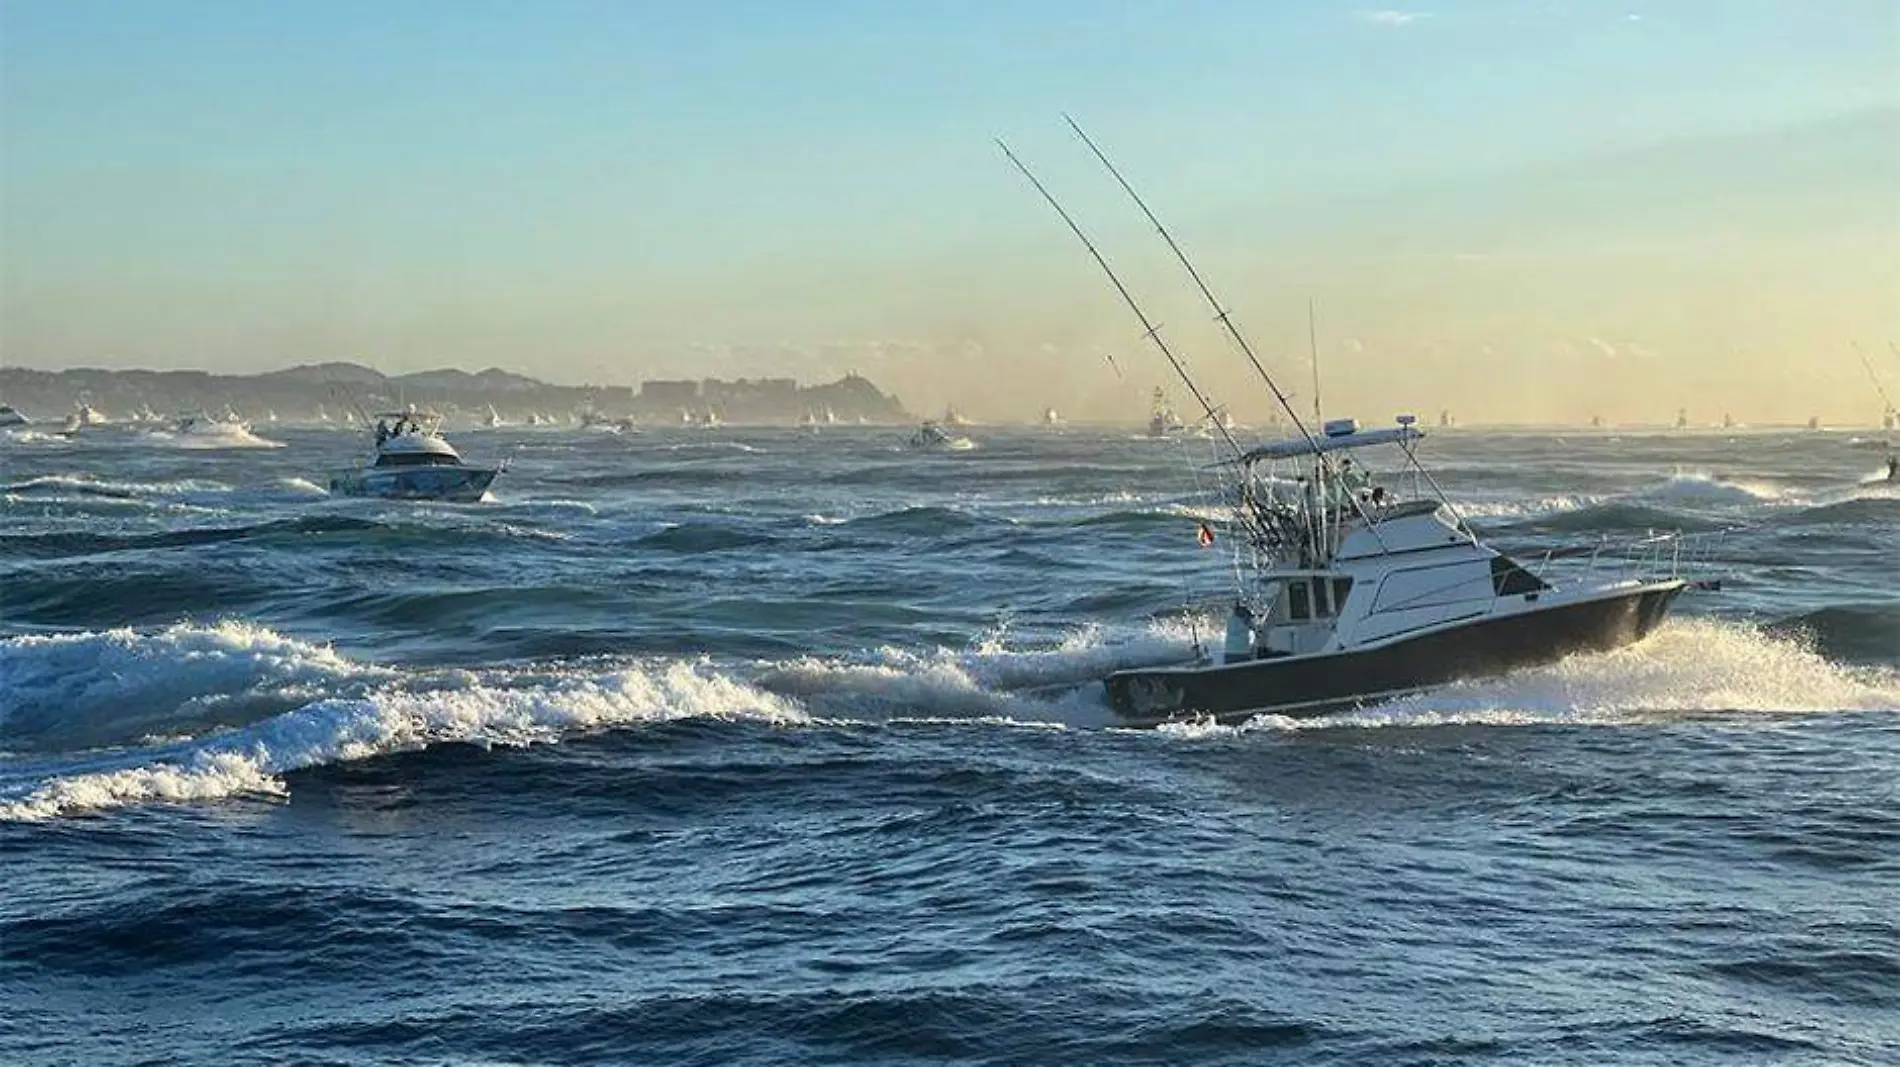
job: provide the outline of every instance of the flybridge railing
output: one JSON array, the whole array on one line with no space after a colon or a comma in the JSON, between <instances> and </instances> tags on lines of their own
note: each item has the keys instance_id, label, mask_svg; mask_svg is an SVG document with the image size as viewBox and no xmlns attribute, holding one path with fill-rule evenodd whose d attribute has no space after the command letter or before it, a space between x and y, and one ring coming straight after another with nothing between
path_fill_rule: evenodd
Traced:
<instances>
[{"instance_id":1,"label":"flybridge railing","mask_svg":"<svg viewBox=\"0 0 1900 1067\"><path fill-rule=\"evenodd\" d=\"M1654 581L1683 578L1693 578L1710 570L1730 530L1686 533L1679 531L1650 532L1636 539L1612 539L1609 535L1600 536L1592 546L1547 550L1534 571L1543 578L1554 561L1583 557L1587 560L1582 573L1593 575L1609 573L1626 580ZM1716 585L1713 579L1697 579L1700 585Z\"/></svg>"}]
</instances>

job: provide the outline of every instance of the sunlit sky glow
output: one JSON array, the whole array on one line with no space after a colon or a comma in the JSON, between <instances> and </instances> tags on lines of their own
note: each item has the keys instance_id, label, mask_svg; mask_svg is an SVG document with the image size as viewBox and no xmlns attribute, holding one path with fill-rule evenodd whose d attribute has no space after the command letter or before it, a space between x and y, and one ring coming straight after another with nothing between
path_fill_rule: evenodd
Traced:
<instances>
[{"instance_id":1,"label":"sunlit sky glow","mask_svg":"<svg viewBox=\"0 0 1900 1067\"><path fill-rule=\"evenodd\" d=\"M645 376L868 373L921 411L954 401L982 416L1029 416L1049 403L1081 416L1138 418L1166 371L1084 253L993 146L1005 137L1092 231L1207 381L1245 416L1266 410L1179 269L1059 118L1071 111L1102 141L1182 240L1288 384L1306 383L1306 302L1317 305L1329 407L1453 409L1470 419L1667 421L1680 405L1709 420L1872 419L1879 411L1850 345L1858 340L1900 387L1900 187L1900 5L1890 0L1469 0L1399 8L1324 2L793 2L118 2L3 0L0 20L0 359L10 365L191 367L232 372L349 358L389 371L497 365L557 381L637 382Z\"/></svg>"}]
</instances>

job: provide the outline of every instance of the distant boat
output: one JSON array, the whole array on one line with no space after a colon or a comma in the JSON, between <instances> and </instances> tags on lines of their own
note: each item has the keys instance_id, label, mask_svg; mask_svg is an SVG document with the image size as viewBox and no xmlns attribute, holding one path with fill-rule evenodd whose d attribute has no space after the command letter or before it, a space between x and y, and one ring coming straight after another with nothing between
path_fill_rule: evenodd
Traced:
<instances>
[{"instance_id":1,"label":"distant boat","mask_svg":"<svg viewBox=\"0 0 1900 1067\"><path fill-rule=\"evenodd\" d=\"M1690 426L1686 410L1679 408L1674 425L1677 430L1686 429Z\"/></svg>"},{"instance_id":2,"label":"distant boat","mask_svg":"<svg viewBox=\"0 0 1900 1067\"><path fill-rule=\"evenodd\" d=\"M31 421L11 405L0 404L0 427L10 427L26 425Z\"/></svg>"},{"instance_id":3,"label":"distant boat","mask_svg":"<svg viewBox=\"0 0 1900 1067\"><path fill-rule=\"evenodd\" d=\"M935 421L926 421L920 425L907 442L911 449L921 451L964 451L974 447L974 443L969 438L951 434Z\"/></svg>"},{"instance_id":4,"label":"distant boat","mask_svg":"<svg viewBox=\"0 0 1900 1067\"><path fill-rule=\"evenodd\" d=\"M1732 429L1737 426L1731 414L1725 413L1723 417L1722 429Z\"/></svg>"},{"instance_id":5,"label":"distant boat","mask_svg":"<svg viewBox=\"0 0 1900 1067\"><path fill-rule=\"evenodd\" d=\"M497 428L504 425L502 418L492 404L487 406L487 411L483 421L483 425L489 428Z\"/></svg>"},{"instance_id":6,"label":"distant boat","mask_svg":"<svg viewBox=\"0 0 1900 1067\"><path fill-rule=\"evenodd\" d=\"M1151 411L1146 434L1153 439L1178 435L1186 432L1187 428L1174 411L1165 391L1157 386L1151 394Z\"/></svg>"},{"instance_id":7,"label":"distant boat","mask_svg":"<svg viewBox=\"0 0 1900 1067\"><path fill-rule=\"evenodd\" d=\"M1055 407L1047 407L1042 416L1042 423L1044 426L1053 427L1062 425L1062 418Z\"/></svg>"},{"instance_id":8,"label":"distant boat","mask_svg":"<svg viewBox=\"0 0 1900 1067\"><path fill-rule=\"evenodd\" d=\"M943 425L953 427L967 427L972 423L960 413L953 404L946 407L945 413L941 421Z\"/></svg>"},{"instance_id":9,"label":"distant boat","mask_svg":"<svg viewBox=\"0 0 1900 1067\"><path fill-rule=\"evenodd\" d=\"M499 467L468 466L441 434L442 415L412 409L381 415L376 428L375 456L366 467L344 472L330 478L330 492L343 496L455 502L477 502L501 471Z\"/></svg>"},{"instance_id":10,"label":"distant boat","mask_svg":"<svg viewBox=\"0 0 1900 1067\"><path fill-rule=\"evenodd\" d=\"M210 438L236 438L250 435L252 430L251 424L235 416L234 412L227 411L226 416L221 418L211 416L202 412L180 416L173 424L173 431L181 437Z\"/></svg>"},{"instance_id":11,"label":"distant boat","mask_svg":"<svg viewBox=\"0 0 1900 1067\"><path fill-rule=\"evenodd\" d=\"M1813 431L1820 429L1820 421L1818 416L1810 416L1806 425L1808 430Z\"/></svg>"},{"instance_id":12,"label":"distant boat","mask_svg":"<svg viewBox=\"0 0 1900 1067\"><path fill-rule=\"evenodd\" d=\"M61 433L70 436L86 429L101 427L107 425L109 421L102 414L85 402L77 402L73 411L63 423Z\"/></svg>"}]
</instances>

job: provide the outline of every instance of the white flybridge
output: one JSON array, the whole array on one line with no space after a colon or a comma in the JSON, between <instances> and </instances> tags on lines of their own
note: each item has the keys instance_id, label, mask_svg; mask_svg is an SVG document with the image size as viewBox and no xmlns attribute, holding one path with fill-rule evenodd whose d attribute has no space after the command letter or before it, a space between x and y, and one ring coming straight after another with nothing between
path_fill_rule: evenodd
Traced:
<instances>
[{"instance_id":1,"label":"white flybridge","mask_svg":"<svg viewBox=\"0 0 1900 1067\"><path fill-rule=\"evenodd\" d=\"M1308 717L1378 702L1436 685L1554 661L1578 651L1610 649L1639 640L1653 629L1688 583L1675 576L1675 540L1651 546L1668 573L1661 577L1597 574L1594 565L1575 583L1559 586L1487 545L1465 524L1417 458L1415 446L1425 436L1410 415L1387 427L1363 431L1354 419L1334 419L1311 432L1174 239L1094 142L1070 119L1068 123L1155 226L1298 433L1292 438L1243 449L1219 407L1203 391L1092 241L1042 183L1004 144L1003 151L1091 254L1202 410L1230 458L1237 586L1223 647L1217 656L1199 649L1181 665L1118 671L1104 680L1110 705L1122 720L1134 726L1205 717L1235 722L1263 713ZM1405 476L1385 485L1363 473L1364 449L1396 450ZM1203 523L1200 541L1213 544L1214 528Z\"/></svg>"},{"instance_id":2,"label":"white flybridge","mask_svg":"<svg viewBox=\"0 0 1900 1067\"><path fill-rule=\"evenodd\" d=\"M501 471L500 467L476 467L465 464L455 449L441 435L442 415L411 409L378 416L374 459L365 467L340 473L330 479L330 491L338 495L460 502L477 502Z\"/></svg>"}]
</instances>

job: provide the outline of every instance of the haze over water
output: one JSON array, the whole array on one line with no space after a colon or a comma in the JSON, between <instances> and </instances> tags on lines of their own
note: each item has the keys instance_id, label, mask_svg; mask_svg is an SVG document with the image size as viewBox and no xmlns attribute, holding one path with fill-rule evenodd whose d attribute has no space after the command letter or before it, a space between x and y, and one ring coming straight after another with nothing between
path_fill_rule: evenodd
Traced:
<instances>
[{"instance_id":1,"label":"haze over water","mask_svg":"<svg viewBox=\"0 0 1900 1067\"><path fill-rule=\"evenodd\" d=\"M1884 350L1900 329L1900 31L1888 0L1683 0L1625 5L1487 0L1391 10L1326 3L1239 5L1216 1L1110 11L1082 0L921 10L877 4L595 5L318 4L264 11L229 3L9 3L0 36L5 240L0 242L0 360L32 366L192 367L229 373L348 358L391 372L493 365L571 384L667 377L790 375L816 382L858 369L924 412L952 403L980 417L1032 419L1048 404L1087 420L1131 420L1165 376L1111 292L991 142L1006 137L1096 235L1209 385L1249 420L1268 406L1146 225L1056 117L1070 110L1105 144L1184 241L1278 372L1308 401L1306 302L1317 302L1327 396L1350 412L1453 409L1467 423L1670 423L1684 405L1697 423L1864 425L1880 410L1850 345L1860 341L1899 395L1900 367Z\"/></svg>"}]
</instances>

